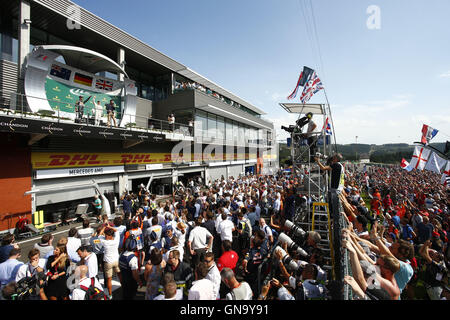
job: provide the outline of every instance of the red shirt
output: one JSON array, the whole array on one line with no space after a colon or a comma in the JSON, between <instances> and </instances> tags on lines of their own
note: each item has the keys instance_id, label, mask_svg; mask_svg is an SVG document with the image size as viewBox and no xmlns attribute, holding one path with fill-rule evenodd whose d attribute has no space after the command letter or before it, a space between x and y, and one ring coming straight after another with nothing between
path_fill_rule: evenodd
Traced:
<instances>
[{"instance_id":1,"label":"red shirt","mask_svg":"<svg viewBox=\"0 0 450 320\"><path fill-rule=\"evenodd\" d=\"M235 251L231 250L223 253L221 257L217 260L217 265L219 272L225 267L230 268L235 272L235 268L238 261L238 255Z\"/></svg>"}]
</instances>

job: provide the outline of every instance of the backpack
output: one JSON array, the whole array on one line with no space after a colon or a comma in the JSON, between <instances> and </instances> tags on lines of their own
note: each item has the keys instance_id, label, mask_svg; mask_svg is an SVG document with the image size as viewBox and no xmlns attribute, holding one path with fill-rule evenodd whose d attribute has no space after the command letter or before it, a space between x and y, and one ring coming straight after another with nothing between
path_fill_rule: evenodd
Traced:
<instances>
[{"instance_id":1,"label":"backpack","mask_svg":"<svg viewBox=\"0 0 450 320\"><path fill-rule=\"evenodd\" d=\"M129 232L129 234L125 241L123 245L124 250L131 251L135 251L137 247L137 240L135 236L132 232Z\"/></svg>"},{"instance_id":2,"label":"backpack","mask_svg":"<svg viewBox=\"0 0 450 320\"><path fill-rule=\"evenodd\" d=\"M95 287L95 279L96 278L92 277L90 286L88 287L81 285L80 284L80 289L84 291L85 293L85 299L83 300L108 300L108 298L104 291L99 289Z\"/></svg>"}]
</instances>

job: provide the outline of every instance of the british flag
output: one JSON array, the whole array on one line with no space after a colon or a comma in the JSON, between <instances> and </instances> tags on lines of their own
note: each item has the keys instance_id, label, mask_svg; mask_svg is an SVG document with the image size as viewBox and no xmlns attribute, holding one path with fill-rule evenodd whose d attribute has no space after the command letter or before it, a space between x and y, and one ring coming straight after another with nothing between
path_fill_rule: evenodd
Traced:
<instances>
[{"instance_id":1,"label":"british flag","mask_svg":"<svg viewBox=\"0 0 450 320\"><path fill-rule=\"evenodd\" d=\"M310 99L314 94L323 89L324 89L323 85L316 72L314 70L314 72L310 79L305 86L301 96L300 100L303 104L310 100Z\"/></svg>"},{"instance_id":2,"label":"british flag","mask_svg":"<svg viewBox=\"0 0 450 320\"><path fill-rule=\"evenodd\" d=\"M325 130L325 135L332 135L331 126L330 121L329 123L329 118L327 117L325 121L324 126L323 125L322 131Z\"/></svg>"},{"instance_id":3,"label":"british flag","mask_svg":"<svg viewBox=\"0 0 450 320\"><path fill-rule=\"evenodd\" d=\"M112 91L113 86L113 82L107 80L97 79L96 82L96 88L99 89L107 91Z\"/></svg>"}]
</instances>

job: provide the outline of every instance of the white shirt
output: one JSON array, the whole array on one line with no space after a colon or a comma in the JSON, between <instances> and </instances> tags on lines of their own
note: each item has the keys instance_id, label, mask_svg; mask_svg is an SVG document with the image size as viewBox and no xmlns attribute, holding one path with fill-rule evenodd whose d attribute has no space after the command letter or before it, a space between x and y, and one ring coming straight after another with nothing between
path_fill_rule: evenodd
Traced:
<instances>
[{"instance_id":1,"label":"white shirt","mask_svg":"<svg viewBox=\"0 0 450 320\"><path fill-rule=\"evenodd\" d=\"M154 298L154 300L183 300L183 289L179 288L181 289L177 289L176 294L173 298L165 298L165 295L163 294L161 294Z\"/></svg>"},{"instance_id":2,"label":"white shirt","mask_svg":"<svg viewBox=\"0 0 450 320\"><path fill-rule=\"evenodd\" d=\"M81 240L78 238L72 237L68 237L67 239L68 241L66 247L68 252L71 251L76 253L76 251L81 245Z\"/></svg>"},{"instance_id":3,"label":"white shirt","mask_svg":"<svg viewBox=\"0 0 450 320\"><path fill-rule=\"evenodd\" d=\"M242 299L235 299L238 300L252 300L253 296L253 294L250 285L246 282L241 282L240 286L238 288L232 289L238 294L245 294L244 298ZM226 300L236 300L232 298L234 297L233 296L231 292L226 295Z\"/></svg>"},{"instance_id":4,"label":"white shirt","mask_svg":"<svg viewBox=\"0 0 450 320\"><path fill-rule=\"evenodd\" d=\"M22 264L17 271L15 281L17 282L24 278L28 276L29 277L33 276L36 272L35 271L36 267L34 267L29 263L25 263L27 264ZM39 267L45 270L46 259L39 259L39 261L37 267Z\"/></svg>"},{"instance_id":5,"label":"white shirt","mask_svg":"<svg viewBox=\"0 0 450 320\"><path fill-rule=\"evenodd\" d=\"M210 237L212 237L211 233L205 228L200 226L196 226L190 233L188 241L191 242L191 246L192 250L202 249L206 247L208 243L207 240Z\"/></svg>"},{"instance_id":6,"label":"white shirt","mask_svg":"<svg viewBox=\"0 0 450 320\"><path fill-rule=\"evenodd\" d=\"M273 235L272 232L271 228L266 224L262 227L262 228L265 234L265 239L267 239L271 236Z\"/></svg>"},{"instance_id":7,"label":"white shirt","mask_svg":"<svg viewBox=\"0 0 450 320\"><path fill-rule=\"evenodd\" d=\"M78 233L80 237L82 245L90 245L90 239L94 231L92 228L88 227L89 228L83 228L78 230Z\"/></svg>"},{"instance_id":8,"label":"white shirt","mask_svg":"<svg viewBox=\"0 0 450 320\"><path fill-rule=\"evenodd\" d=\"M216 265L214 263L213 267L210 268L208 273L206 277L205 278L209 280L213 283L214 287L215 299L219 299L219 294L221 282L221 276L219 271Z\"/></svg>"},{"instance_id":9,"label":"white shirt","mask_svg":"<svg viewBox=\"0 0 450 320\"><path fill-rule=\"evenodd\" d=\"M85 259L85 265L88 266L88 272L87 277L91 278L92 277L97 277L98 273L98 264L97 257L95 253L90 253Z\"/></svg>"},{"instance_id":10,"label":"white shirt","mask_svg":"<svg viewBox=\"0 0 450 320\"><path fill-rule=\"evenodd\" d=\"M228 220L221 221L218 227L218 232L220 235L222 241L227 240L232 241L232 233L234 226L233 222L227 219Z\"/></svg>"},{"instance_id":11,"label":"white shirt","mask_svg":"<svg viewBox=\"0 0 450 320\"><path fill-rule=\"evenodd\" d=\"M118 231L115 234L114 240L113 238L112 240L100 239L101 243L102 242L104 250L104 256L103 261L109 264L116 262L119 260L119 251L118 251L120 239L120 235Z\"/></svg>"},{"instance_id":12,"label":"white shirt","mask_svg":"<svg viewBox=\"0 0 450 320\"><path fill-rule=\"evenodd\" d=\"M149 239L151 232L154 231L156 233L157 237L157 241L160 241L161 239L162 228L161 225L154 225L146 230L146 237Z\"/></svg>"},{"instance_id":13,"label":"white shirt","mask_svg":"<svg viewBox=\"0 0 450 320\"><path fill-rule=\"evenodd\" d=\"M180 253L179 260L182 261L183 261L184 253L184 248L180 245L176 247L172 247L165 253L164 253L163 257L164 261L168 262L169 253L174 250L180 251L178 252Z\"/></svg>"},{"instance_id":14,"label":"white shirt","mask_svg":"<svg viewBox=\"0 0 450 320\"><path fill-rule=\"evenodd\" d=\"M202 280L195 281L193 282L188 295L188 300L215 300L215 298L214 285L212 281L207 279L200 279Z\"/></svg>"},{"instance_id":15,"label":"white shirt","mask_svg":"<svg viewBox=\"0 0 450 320\"><path fill-rule=\"evenodd\" d=\"M71 300L84 300L86 292L80 288L75 288L72 293L72 297ZM85 278L80 280L79 285L80 286L82 285L88 288L91 284L91 279L89 278ZM97 278L94 278L94 286L99 289L102 290L104 289Z\"/></svg>"}]
</instances>

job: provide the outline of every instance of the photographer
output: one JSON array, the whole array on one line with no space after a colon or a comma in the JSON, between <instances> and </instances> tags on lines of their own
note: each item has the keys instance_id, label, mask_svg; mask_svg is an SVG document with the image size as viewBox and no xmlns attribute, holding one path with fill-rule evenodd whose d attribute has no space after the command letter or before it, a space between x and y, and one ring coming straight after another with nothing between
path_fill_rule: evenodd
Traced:
<instances>
[{"instance_id":1,"label":"photographer","mask_svg":"<svg viewBox=\"0 0 450 320\"><path fill-rule=\"evenodd\" d=\"M20 297L26 300L48 300L46 295L44 291L44 277L45 277L43 268L39 266L40 260L40 250L34 248L29 251L28 255L29 263L21 265L16 275L15 282L18 289L21 288L31 289L31 291L29 290Z\"/></svg>"},{"instance_id":2,"label":"photographer","mask_svg":"<svg viewBox=\"0 0 450 320\"><path fill-rule=\"evenodd\" d=\"M319 166L321 170L326 171L331 171L330 186L331 191L338 194L342 192L344 185L345 170L343 166L340 162L342 160L342 156L340 153L336 153L330 158L329 163L325 166L320 162L317 156L314 158L316 162Z\"/></svg>"}]
</instances>

